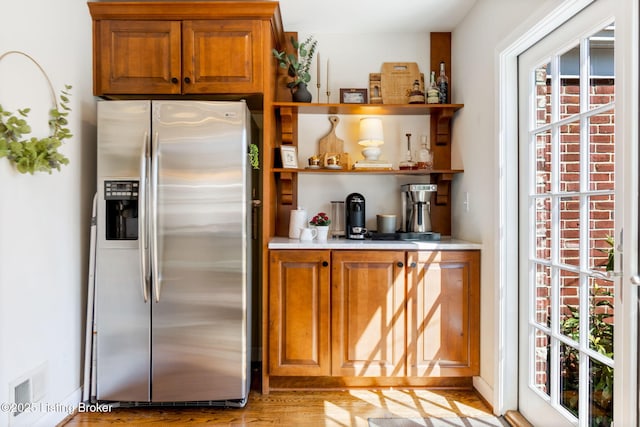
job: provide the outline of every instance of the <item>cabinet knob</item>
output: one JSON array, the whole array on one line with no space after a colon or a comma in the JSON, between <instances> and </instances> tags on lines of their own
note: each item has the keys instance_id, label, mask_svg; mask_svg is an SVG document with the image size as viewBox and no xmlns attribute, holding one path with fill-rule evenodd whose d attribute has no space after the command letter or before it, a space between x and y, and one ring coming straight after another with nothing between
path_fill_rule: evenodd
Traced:
<instances>
[{"instance_id":1,"label":"cabinet knob","mask_svg":"<svg viewBox=\"0 0 640 427\"><path fill-rule=\"evenodd\" d=\"M173 84L177 84L179 81L179 79L175 77L173 77L172 76L171 81Z\"/></svg>"},{"instance_id":2,"label":"cabinet knob","mask_svg":"<svg viewBox=\"0 0 640 427\"><path fill-rule=\"evenodd\" d=\"M323 261L322 264L323 267L326 267L330 264L326 261Z\"/></svg>"},{"instance_id":3,"label":"cabinet knob","mask_svg":"<svg viewBox=\"0 0 640 427\"><path fill-rule=\"evenodd\" d=\"M185 77L184 79L185 83L189 84L190 82L191 84L191 79L189 77Z\"/></svg>"},{"instance_id":4,"label":"cabinet knob","mask_svg":"<svg viewBox=\"0 0 640 427\"><path fill-rule=\"evenodd\" d=\"M411 268L415 268L417 266L416 262L412 262L410 266Z\"/></svg>"},{"instance_id":5,"label":"cabinet knob","mask_svg":"<svg viewBox=\"0 0 640 427\"><path fill-rule=\"evenodd\" d=\"M397 265L400 269L401 268L405 265L401 262L398 262Z\"/></svg>"}]
</instances>

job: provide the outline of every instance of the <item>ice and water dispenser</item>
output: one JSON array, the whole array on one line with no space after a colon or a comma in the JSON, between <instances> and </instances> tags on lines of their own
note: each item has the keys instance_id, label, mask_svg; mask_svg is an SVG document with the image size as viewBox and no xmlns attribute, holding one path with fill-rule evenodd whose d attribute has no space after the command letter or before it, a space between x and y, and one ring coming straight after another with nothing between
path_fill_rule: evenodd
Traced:
<instances>
[{"instance_id":1,"label":"ice and water dispenser","mask_svg":"<svg viewBox=\"0 0 640 427\"><path fill-rule=\"evenodd\" d=\"M138 209L139 181L134 181L110 180L104 182L104 196L106 204L106 217L105 221L106 229L106 240L134 240L138 239Z\"/></svg>"}]
</instances>

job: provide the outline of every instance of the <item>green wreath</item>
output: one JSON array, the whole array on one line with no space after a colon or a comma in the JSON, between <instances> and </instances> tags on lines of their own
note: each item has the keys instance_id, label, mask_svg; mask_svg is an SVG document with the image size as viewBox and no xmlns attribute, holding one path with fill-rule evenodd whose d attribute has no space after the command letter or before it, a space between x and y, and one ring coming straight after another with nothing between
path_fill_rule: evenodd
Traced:
<instances>
[{"instance_id":1,"label":"green wreath","mask_svg":"<svg viewBox=\"0 0 640 427\"><path fill-rule=\"evenodd\" d=\"M63 140L71 138L72 135L67 127L68 123L66 118L71 110L68 105L71 86L66 84L59 97L60 101L49 113L49 125L52 132L50 136L39 139L34 137L23 139L23 135L31 133L31 128L26 121L30 108L19 109L17 114L5 111L0 104L0 158L6 157L15 164L17 170L21 173L48 172L50 175L54 168L60 171L60 166L68 164L69 160L57 150L62 144Z\"/></svg>"}]
</instances>

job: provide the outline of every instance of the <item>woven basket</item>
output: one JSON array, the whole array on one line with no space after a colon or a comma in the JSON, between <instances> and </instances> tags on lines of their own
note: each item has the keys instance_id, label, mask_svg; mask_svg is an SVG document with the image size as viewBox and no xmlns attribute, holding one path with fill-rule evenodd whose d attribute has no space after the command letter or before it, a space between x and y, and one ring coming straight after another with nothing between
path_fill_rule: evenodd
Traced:
<instances>
[{"instance_id":1,"label":"woven basket","mask_svg":"<svg viewBox=\"0 0 640 427\"><path fill-rule=\"evenodd\" d=\"M409 104L409 93L412 89L414 81L417 80L422 84L423 80L417 63L403 62L396 62L392 63L382 63L381 86L382 100L383 104Z\"/></svg>"}]
</instances>

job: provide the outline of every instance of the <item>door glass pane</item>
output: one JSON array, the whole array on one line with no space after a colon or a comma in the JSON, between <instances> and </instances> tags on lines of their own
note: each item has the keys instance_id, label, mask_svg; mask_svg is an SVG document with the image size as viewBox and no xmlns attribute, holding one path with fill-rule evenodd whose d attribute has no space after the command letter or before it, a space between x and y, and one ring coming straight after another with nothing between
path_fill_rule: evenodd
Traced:
<instances>
[{"instance_id":1,"label":"door glass pane","mask_svg":"<svg viewBox=\"0 0 640 427\"><path fill-rule=\"evenodd\" d=\"M580 47L576 46L560 56L560 84L561 88L560 101L560 119L575 115L580 112Z\"/></svg>"},{"instance_id":2,"label":"door glass pane","mask_svg":"<svg viewBox=\"0 0 640 427\"><path fill-rule=\"evenodd\" d=\"M551 154L551 131L544 131L536 134L535 138L536 162L535 190L537 194L545 194L551 192L551 167L552 163Z\"/></svg>"},{"instance_id":3,"label":"door glass pane","mask_svg":"<svg viewBox=\"0 0 640 427\"><path fill-rule=\"evenodd\" d=\"M609 270L613 270L613 252L614 244L613 237L615 229L614 214L614 194L604 194L600 195L593 195L588 197L589 238L589 259L588 263L589 269L604 272Z\"/></svg>"},{"instance_id":4,"label":"door glass pane","mask_svg":"<svg viewBox=\"0 0 640 427\"><path fill-rule=\"evenodd\" d=\"M558 210L559 210L559 247L560 263L577 267L580 265L580 196L574 196L572 197L564 197L560 198Z\"/></svg>"},{"instance_id":5,"label":"door glass pane","mask_svg":"<svg viewBox=\"0 0 640 427\"><path fill-rule=\"evenodd\" d=\"M535 276L536 286L535 309L535 322L546 327L551 327L551 271L550 267L540 264L536 264Z\"/></svg>"},{"instance_id":6,"label":"door glass pane","mask_svg":"<svg viewBox=\"0 0 640 427\"><path fill-rule=\"evenodd\" d=\"M589 61L590 87L589 106L591 109L614 102L614 26L611 24L589 38Z\"/></svg>"},{"instance_id":7,"label":"door glass pane","mask_svg":"<svg viewBox=\"0 0 640 427\"><path fill-rule=\"evenodd\" d=\"M535 370L534 385L539 391L549 396L550 392L550 357L551 353L550 344L551 341L549 336L542 331L536 329L535 338L534 336L535 342Z\"/></svg>"},{"instance_id":8,"label":"door glass pane","mask_svg":"<svg viewBox=\"0 0 640 427\"><path fill-rule=\"evenodd\" d=\"M589 313L590 311L589 347L601 354L613 359L614 302L614 293L615 289L614 282L609 280L593 277L589 277Z\"/></svg>"},{"instance_id":9,"label":"door glass pane","mask_svg":"<svg viewBox=\"0 0 640 427\"><path fill-rule=\"evenodd\" d=\"M575 348L562 343L560 345L560 404L570 412L577 417L579 409L579 351Z\"/></svg>"},{"instance_id":10,"label":"door glass pane","mask_svg":"<svg viewBox=\"0 0 640 427\"><path fill-rule=\"evenodd\" d=\"M614 110L607 110L589 118L589 160L590 166L588 178L589 178L589 190L594 191L601 190L614 191L615 147L614 143L615 141Z\"/></svg>"},{"instance_id":11,"label":"door glass pane","mask_svg":"<svg viewBox=\"0 0 640 427\"><path fill-rule=\"evenodd\" d=\"M590 379L589 384L589 426L600 427L608 427L612 425L613 417L613 368L597 361L593 359L590 359L589 375Z\"/></svg>"},{"instance_id":12,"label":"door glass pane","mask_svg":"<svg viewBox=\"0 0 640 427\"><path fill-rule=\"evenodd\" d=\"M560 127L560 162L559 191L564 192L576 192L580 190L580 174L581 170L580 155L581 130L580 125L580 121L576 121Z\"/></svg>"},{"instance_id":13,"label":"door glass pane","mask_svg":"<svg viewBox=\"0 0 640 427\"><path fill-rule=\"evenodd\" d=\"M552 76L550 72L551 68L551 64L548 62L540 66L535 69L536 95L536 125L540 126L551 122L551 107L553 98L552 96Z\"/></svg>"},{"instance_id":14,"label":"door glass pane","mask_svg":"<svg viewBox=\"0 0 640 427\"><path fill-rule=\"evenodd\" d=\"M538 260L551 260L551 197L539 197L534 200L535 206L535 221L536 225L535 230L536 236L536 244L535 255Z\"/></svg>"},{"instance_id":15,"label":"door glass pane","mask_svg":"<svg viewBox=\"0 0 640 427\"><path fill-rule=\"evenodd\" d=\"M560 296L560 332L573 340L578 344L580 339L579 335L580 331L580 310L579 287L580 281L579 274L565 270L559 270Z\"/></svg>"}]
</instances>

